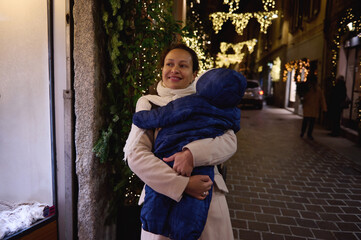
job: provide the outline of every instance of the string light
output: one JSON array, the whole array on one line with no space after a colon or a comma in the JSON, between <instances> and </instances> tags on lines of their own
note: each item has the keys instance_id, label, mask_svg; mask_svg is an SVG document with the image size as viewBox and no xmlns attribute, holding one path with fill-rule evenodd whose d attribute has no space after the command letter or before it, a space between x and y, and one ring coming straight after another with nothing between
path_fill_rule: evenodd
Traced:
<instances>
[{"instance_id":1,"label":"string light","mask_svg":"<svg viewBox=\"0 0 361 240\"><path fill-rule=\"evenodd\" d=\"M220 47L220 49L222 53L226 53L227 50L231 48L232 48L235 53L237 54L241 53L242 50L245 45L247 46L249 53L252 53L257 42L257 39L253 39L246 41L235 44L223 42L221 42Z\"/></svg>"},{"instance_id":2,"label":"string light","mask_svg":"<svg viewBox=\"0 0 361 240\"><path fill-rule=\"evenodd\" d=\"M224 4L228 4L229 6L229 12L231 13L238 9L239 9L239 4L240 0L224 0ZM235 3L235 8L234 6Z\"/></svg>"},{"instance_id":3,"label":"string light","mask_svg":"<svg viewBox=\"0 0 361 240\"><path fill-rule=\"evenodd\" d=\"M229 5L229 13L222 12L218 12L210 14L209 17L213 24L213 28L216 34L221 30L223 25L227 20L231 20L236 29L236 31L239 35L243 35L243 30L247 27L248 23L251 18L256 18L261 26L261 32L266 34L268 27L272 24L272 20L278 17L278 10L271 11L269 10L275 8L275 0L262 0L263 5L265 12L247 13L241 13L237 14L233 12L239 9L239 4L240 0L224 0L223 3Z\"/></svg>"},{"instance_id":4,"label":"string light","mask_svg":"<svg viewBox=\"0 0 361 240\"><path fill-rule=\"evenodd\" d=\"M274 9L275 7L275 1L273 0L262 0L263 6L265 11L269 11L270 9Z\"/></svg>"},{"instance_id":5,"label":"string light","mask_svg":"<svg viewBox=\"0 0 361 240\"><path fill-rule=\"evenodd\" d=\"M224 66L228 68L230 64L234 64L240 62L242 62L244 55L244 53L238 54L228 54L218 53L217 55L216 62L216 66L218 67L222 67Z\"/></svg>"},{"instance_id":6,"label":"string light","mask_svg":"<svg viewBox=\"0 0 361 240\"><path fill-rule=\"evenodd\" d=\"M246 27L247 26L249 21L253 16L253 14L251 13L245 13L237 14L231 13L233 14L229 14L229 17L232 21L232 23L235 27L236 32L240 35L243 35L243 31Z\"/></svg>"},{"instance_id":7,"label":"string light","mask_svg":"<svg viewBox=\"0 0 361 240\"><path fill-rule=\"evenodd\" d=\"M211 14L210 15L210 20L211 20L213 24L213 28L216 34L217 33L222 29L222 27L223 23L227 21L229 17L228 15L230 14L221 12L216 12Z\"/></svg>"},{"instance_id":8,"label":"string light","mask_svg":"<svg viewBox=\"0 0 361 240\"><path fill-rule=\"evenodd\" d=\"M199 59L199 66L200 68L199 73L201 73L208 69L212 68L213 66L213 58L209 57L207 57L203 49L202 44L196 37L183 37L183 40L187 46L194 50L196 52ZM197 36L198 31L195 30L194 32L194 36Z\"/></svg>"},{"instance_id":9,"label":"string light","mask_svg":"<svg viewBox=\"0 0 361 240\"><path fill-rule=\"evenodd\" d=\"M263 12L257 12L252 15L257 19L257 20L260 24L260 31L266 34L267 32L268 27L272 24L272 20L278 16L278 12L276 9L275 11Z\"/></svg>"},{"instance_id":10,"label":"string light","mask_svg":"<svg viewBox=\"0 0 361 240\"><path fill-rule=\"evenodd\" d=\"M295 75L293 76L297 79L291 79L296 81L299 82L306 79L309 72L310 62L310 61L308 58L306 61L302 60L297 60L291 61L285 64L285 69L283 75L283 81L286 82L287 80L288 71L289 72L293 72L291 71L295 70ZM302 77L303 75L303 79Z\"/></svg>"},{"instance_id":11,"label":"string light","mask_svg":"<svg viewBox=\"0 0 361 240\"><path fill-rule=\"evenodd\" d=\"M281 68L281 60L278 56L273 62L273 64L270 74L273 81L278 81L280 80Z\"/></svg>"},{"instance_id":12,"label":"string light","mask_svg":"<svg viewBox=\"0 0 361 240\"><path fill-rule=\"evenodd\" d=\"M216 62L216 66L219 67L226 66L224 67L229 67L230 64L241 63L245 54L246 53L241 53L245 45L250 53L252 53L254 49L255 44L257 43L257 39L253 39L235 44L223 42L221 42L220 47L221 53L217 54ZM226 53L229 49L233 50L234 54L228 54Z\"/></svg>"},{"instance_id":13,"label":"string light","mask_svg":"<svg viewBox=\"0 0 361 240\"><path fill-rule=\"evenodd\" d=\"M266 35L268 27L272 24L272 20L278 17L278 11L276 10L273 11L260 12L252 13L238 13L240 14L232 13L216 12L209 15L210 19L212 22L215 33L218 33L220 29L221 30L223 25L227 20L231 20L236 29L236 31L239 35L243 35L243 31L248 24L249 20L255 17L261 26L261 32L265 33Z\"/></svg>"}]
</instances>

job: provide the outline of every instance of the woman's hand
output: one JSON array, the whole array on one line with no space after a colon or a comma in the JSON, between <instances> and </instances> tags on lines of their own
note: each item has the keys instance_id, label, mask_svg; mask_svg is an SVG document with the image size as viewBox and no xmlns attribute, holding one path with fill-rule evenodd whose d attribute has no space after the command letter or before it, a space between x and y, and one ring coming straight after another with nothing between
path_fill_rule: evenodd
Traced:
<instances>
[{"instance_id":1,"label":"woman's hand","mask_svg":"<svg viewBox=\"0 0 361 240\"><path fill-rule=\"evenodd\" d=\"M197 199L201 200L205 199L208 195L211 188L213 184L209 176L205 175L193 175L195 176L191 176L187 186L186 185L185 193Z\"/></svg>"},{"instance_id":2,"label":"woman's hand","mask_svg":"<svg viewBox=\"0 0 361 240\"><path fill-rule=\"evenodd\" d=\"M189 149L185 149L181 152L179 152L174 154L167 158L163 158L163 159L165 162L169 162L174 161L173 168L173 170L183 176L191 176L191 172L193 171L193 156Z\"/></svg>"}]
</instances>

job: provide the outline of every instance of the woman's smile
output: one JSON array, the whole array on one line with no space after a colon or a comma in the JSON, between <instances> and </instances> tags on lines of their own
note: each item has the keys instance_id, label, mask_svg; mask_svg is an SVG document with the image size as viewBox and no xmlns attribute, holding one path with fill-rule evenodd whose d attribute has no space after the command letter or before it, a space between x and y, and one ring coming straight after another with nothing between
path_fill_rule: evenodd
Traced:
<instances>
[{"instance_id":1,"label":"woman's smile","mask_svg":"<svg viewBox=\"0 0 361 240\"><path fill-rule=\"evenodd\" d=\"M174 89L183 89L188 87L192 83L195 78L197 73L193 71L193 67L192 56L186 50L180 49L173 49L166 55L162 71L162 80L164 85L169 88Z\"/></svg>"}]
</instances>

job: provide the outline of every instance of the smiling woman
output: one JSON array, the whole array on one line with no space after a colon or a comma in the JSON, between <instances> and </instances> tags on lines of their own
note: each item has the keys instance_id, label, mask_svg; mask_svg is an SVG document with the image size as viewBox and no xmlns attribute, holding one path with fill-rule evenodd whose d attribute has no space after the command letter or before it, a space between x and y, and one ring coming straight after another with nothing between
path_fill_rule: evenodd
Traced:
<instances>
[{"instance_id":1,"label":"smiling woman","mask_svg":"<svg viewBox=\"0 0 361 240\"><path fill-rule=\"evenodd\" d=\"M189 125L197 130L191 132L195 135L185 141L179 140L171 141L167 140L176 150L163 155L157 151L158 141L168 132L161 126L147 130L136 126L137 121L135 120L124 150L125 156L132 171L146 184L139 201L143 206L141 213L142 227L142 240L153 239L205 239L209 240L218 239L233 239L233 235L227 203L224 195L228 190L222 177L216 166L224 162L233 155L237 147L236 138L233 128L226 127L216 136L209 136L196 131L203 128L197 123L206 121L198 121ZM195 91L194 81L199 68L196 53L184 44L176 44L166 50L161 59L162 79L157 85L157 95L144 95L137 101L136 112L179 103L178 107L169 107L175 111L168 112L164 115L168 119L173 117L182 123L186 122L185 112L191 113L199 107L192 105ZM218 83L223 83L221 77L240 78L238 73L227 75L224 68L219 71L209 71L203 74L215 73L214 80L219 80ZM189 198L201 204L206 203L197 211L190 211L184 210ZM212 87L206 84L207 88L202 85L201 89L215 90L217 98L223 102L227 101L227 96L219 95L217 87ZM211 174L194 174L196 168L202 166L207 166ZM161 119L160 114L155 114L156 119ZM171 124L170 128L177 131L175 126ZM145 123L151 122L147 119L140 122ZM167 212L170 205L171 207L170 213ZM190 102L183 102L185 98ZM169 162L171 166L164 163ZM229 89L234 89L234 85ZM209 108L205 108L208 112Z\"/></svg>"},{"instance_id":2,"label":"smiling woman","mask_svg":"<svg viewBox=\"0 0 361 240\"><path fill-rule=\"evenodd\" d=\"M172 89L181 89L185 88L191 84L194 80L197 74L199 69L198 60L197 56L185 48L184 45L176 45L173 49L165 52L166 56L161 59L163 59L161 63L163 65L162 70L162 81L165 86Z\"/></svg>"}]
</instances>

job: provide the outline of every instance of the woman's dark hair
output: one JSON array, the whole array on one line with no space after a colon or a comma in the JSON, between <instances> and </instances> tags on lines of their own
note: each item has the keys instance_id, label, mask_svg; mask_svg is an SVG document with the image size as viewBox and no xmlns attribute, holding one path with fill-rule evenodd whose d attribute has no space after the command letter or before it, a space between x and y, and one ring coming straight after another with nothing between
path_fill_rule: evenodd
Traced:
<instances>
[{"instance_id":1,"label":"woman's dark hair","mask_svg":"<svg viewBox=\"0 0 361 240\"><path fill-rule=\"evenodd\" d=\"M166 55L172 50L177 49L182 49L186 51L191 55L192 59L193 67L192 65L193 72L195 72L199 70L199 62L198 57L195 51L186 45L182 43L176 43L178 44L174 44L164 50L161 56L160 63L160 67L163 67Z\"/></svg>"}]
</instances>

